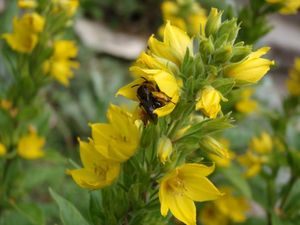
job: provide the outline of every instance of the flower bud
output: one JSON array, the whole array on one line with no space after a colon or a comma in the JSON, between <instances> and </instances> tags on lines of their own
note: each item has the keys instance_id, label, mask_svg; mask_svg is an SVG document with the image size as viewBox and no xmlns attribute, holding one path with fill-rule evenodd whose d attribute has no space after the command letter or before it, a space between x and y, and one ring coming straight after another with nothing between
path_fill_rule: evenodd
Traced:
<instances>
[{"instance_id":1,"label":"flower bud","mask_svg":"<svg viewBox=\"0 0 300 225\"><path fill-rule=\"evenodd\" d=\"M0 156L2 156L6 154L7 152L6 146L4 144L0 143Z\"/></svg>"},{"instance_id":2,"label":"flower bud","mask_svg":"<svg viewBox=\"0 0 300 225\"><path fill-rule=\"evenodd\" d=\"M254 83L258 82L269 70L271 65L275 65L275 62L267 59L261 58L261 56L266 54L269 50L271 48L267 47L263 47L256 51L249 54L246 58L241 61L240 62L228 65L224 70L224 75L228 77L234 78L243 82Z\"/></svg>"},{"instance_id":3,"label":"flower bud","mask_svg":"<svg viewBox=\"0 0 300 225\"><path fill-rule=\"evenodd\" d=\"M221 24L221 21L222 13L217 10L216 8L212 8L208 17L208 19L205 28L205 33L208 38L211 35L215 34L218 30Z\"/></svg>"},{"instance_id":4,"label":"flower bud","mask_svg":"<svg viewBox=\"0 0 300 225\"><path fill-rule=\"evenodd\" d=\"M227 148L226 148L219 142L215 139L209 136L206 136L201 139L200 147L201 146L214 154L215 154L221 157L221 158L225 158L227 159L229 158L229 154Z\"/></svg>"},{"instance_id":5,"label":"flower bud","mask_svg":"<svg viewBox=\"0 0 300 225\"><path fill-rule=\"evenodd\" d=\"M216 50L214 54L214 57L215 63L224 63L226 62L231 58L232 54L232 46L228 45L227 46L223 46L223 47Z\"/></svg>"},{"instance_id":6,"label":"flower bud","mask_svg":"<svg viewBox=\"0 0 300 225\"><path fill-rule=\"evenodd\" d=\"M201 41L199 48L199 50L202 56L205 57L209 56L210 55L214 52L214 45L210 37L209 39L208 39Z\"/></svg>"},{"instance_id":7,"label":"flower bud","mask_svg":"<svg viewBox=\"0 0 300 225\"><path fill-rule=\"evenodd\" d=\"M201 110L204 114L210 118L216 118L217 115L221 109L220 101L222 100L224 101L228 100L224 98L220 92L215 89L211 86L206 86L201 90L199 91L198 96L196 100L197 101L196 106L196 110Z\"/></svg>"},{"instance_id":8,"label":"flower bud","mask_svg":"<svg viewBox=\"0 0 300 225\"><path fill-rule=\"evenodd\" d=\"M159 140L158 144L157 153L159 158L161 162L161 163L165 164L165 163L169 158L172 152L172 144L171 140L167 137L166 136L162 136Z\"/></svg>"},{"instance_id":9,"label":"flower bud","mask_svg":"<svg viewBox=\"0 0 300 225\"><path fill-rule=\"evenodd\" d=\"M229 43L233 43L235 40L237 36L239 30L239 26L237 24L236 19L233 19L229 21L225 21L220 27L218 31L218 36L221 36L226 34L228 38L227 37L227 42Z\"/></svg>"}]
</instances>

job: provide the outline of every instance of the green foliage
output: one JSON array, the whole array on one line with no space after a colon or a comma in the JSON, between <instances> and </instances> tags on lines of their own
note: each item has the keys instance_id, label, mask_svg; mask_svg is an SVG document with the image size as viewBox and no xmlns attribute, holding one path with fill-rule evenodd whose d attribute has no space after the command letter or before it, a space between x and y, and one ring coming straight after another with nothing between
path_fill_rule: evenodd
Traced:
<instances>
[{"instance_id":1,"label":"green foliage","mask_svg":"<svg viewBox=\"0 0 300 225\"><path fill-rule=\"evenodd\" d=\"M233 165L227 168L222 168L222 170L220 170L220 172L232 185L236 187L236 189L242 193L242 195L250 199L252 198L252 194L251 189L247 181L244 179L243 174L241 174L240 168L235 165Z\"/></svg>"},{"instance_id":2,"label":"green foliage","mask_svg":"<svg viewBox=\"0 0 300 225\"><path fill-rule=\"evenodd\" d=\"M80 213L75 207L74 205L59 195L51 189L49 189L51 195L54 199L58 205L60 210L60 217L64 225L89 225L89 223L83 217Z\"/></svg>"},{"instance_id":3,"label":"green foliage","mask_svg":"<svg viewBox=\"0 0 300 225\"><path fill-rule=\"evenodd\" d=\"M81 0L82 9L84 14L97 20L103 20L109 25L115 28L124 29L124 26L133 31L132 25L140 24L138 29L142 30L149 29L153 32L159 25L161 21L160 6L161 0L144 1L140 0L116 0L118 1L110 0L104 0L100 1L94 0Z\"/></svg>"},{"instance_id":4,"label":"green foliage","mask_svg":"<svg viewBox=\"0 0 300 225\"><path fill-rule=\"evenodd\" d=\"M11 202L11 204L16 210L18 212L27 220L32 224L35 225L44 225L45 223L45 219L43 211L35 204L31 203L27 204L23 203L19 205L18 205L13 202Z\"/></svg>"}]
</instances>

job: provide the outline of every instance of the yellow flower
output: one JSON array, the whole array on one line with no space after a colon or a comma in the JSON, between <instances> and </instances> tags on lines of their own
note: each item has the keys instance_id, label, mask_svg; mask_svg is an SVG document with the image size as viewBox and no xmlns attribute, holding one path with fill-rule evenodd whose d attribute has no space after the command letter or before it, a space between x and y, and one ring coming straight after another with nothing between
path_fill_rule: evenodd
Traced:
<instances>
[{"instance_id":1,"label":"yellow flower","mask_svg":"<svg viewBox=\"0 0 300 225\"><path fill-rule=\"evenodd\" d=\"M74 75L72 69L76 69L80 66L78 62L73 60L77 55L78 50L75 43L73 41L65 40L59 40L54 42L53 50L53 54L49 60L44 63L44 71L45 73L50 75L56 80L67 87L69 84L69 79L73 77Z\"/></svg>"},{"instance_id":2,"label":"yellow flower","mask_svg":"<svg viewBox=\"0 0 300 225\"><path fill-rule=\"evenodd\" d=\"M207 18L205 12L201 6L196 2L185 2L187 1L182 2L178 1L176 2L168 1L164 1L161 6L163 17L165 21L170 21L171 25L175 26L183 30L188 32L188 34L192 35L196 35L202 32L201 34L204 34L204 29ZM164 25L159 28L159 33L162 38L164 34L164 30L165 26Z\"/></svg>"},{"instance_id":3,"label":"yellow flower","mask_svg":"<svg viewBox=\"0 0 300 225\"><path fill-rule=\"evenodd\" d=\"M246 212L250 209L249 204L244 197L238 197L233 195L233 190L228 187L224 187L219 190L224 193L225 195L210 203L206 204L200 215L201 222L205 225L228 225L232 223L241 223L246 221Z\"/></svg>"},{"instance_id":4,"label":"yellow flower","mask_svg":"<svg viewBox=\"0 0 300 225\"><path fill-rule=\"evenodd\" d=\"M119 107L115 105L110 105L107 116L109 123L103 123L91 124L92 132L92 137L94 142L95 148L101 155L111 161L122 162L127 160L134 155L136 151L139 144L140 137L140 133L139 129L135 124L135 122L131 114Z\"/></svg>"},{"instance_id":5,"label":"yellow flower","mask_svg":"<svg viewBox=\"0 0 300 225\"><path fill-rule=\"evenodd\" d=\"M3 156L7 153L7 149L5 145L0 142L0 156Z\"/></svg>"},{"instance_id":6,"label":"yellow flower","mask_svg":"<svg viewBox=\"0 0 300 225\"><path fill-rule=\"evenodd\" d=\"M238 157L238 162L246 168L245 175L245 176L249 178L257 175L261 170L262 165L266 162L267 162L267 158L263 156L260 156L256 154L251 151L247 151L244 155Z\"/></svg>"},{"instance_id":7,"label":"yellow flower","mask_svg":"<svg viewBox=\"0 0 300 225\"><path fill-rule=\"evenodd\" d=\"M270 135L268 133L264 132L262 132L260 136L261 137L253 137L250 144L250 149L255 151L256 152L260 154L267 154L271 152L273 147L272 139Z\"/></svg>"},{"instance_id":8,"label":"yellow flower","mask_svg":"<svg viewBox=\"0 0 300 225\"><path fill-rule=\"evenodd\" d=\"M91 141L88 143L80 141L80 157L84 168L71 170L67 170L67 174L71 175L74 180L80 187L90 189L99 189L111 185L115 181L119 174L120 170L120 164L117 162L111 161L105 158L96 150L93 142Z\"/></svg>"},{"instance_id":9,"label":"yellow flower","mask_svg":"<svg viewBox=\"0 0 300 225\"><path fill-rule=\"evenodd\" d=\"M158 144L157 153L161 162L164 164L169 158L171 154L173 149L171 140L168 137L164 136L159 139Z\"/></svg>"},{"instance_id":10,"label":"yellow flower","mask_svg":"<svg viewBox=\"0 0 300 225\"><path fill-rule=\"evenodd\" d=\"M253 95L254 89L252 88L246 88L239 94L241 94L241 98L235 105L236 110L242 113L250 113L256 111L258 107L258 102L252 99L251 100L252 93Z\"/></svg>"},{"instance_id":11,"label":"yellow flower","mask_svg":"<svg viewBox=\"0 0 300 225\"><path fill-rule=\"evenodd\" d=\"M196 225L196 209L194 201L200 202L212 200L216 199L222 195L219 191L206 177L214 171L214 166L208 167L201 164L189 163L176 168L163 177L160 183L159 194L159 198L161 205L161 215L166 216L169 210L179 220L187 225Z\"/></svg>"},{"instance_id":12,"label":"yellow flower","mask_svg":"<svg viewBox=\"0 0 300 225\"><path fill-rule=\"evenodd\" d=\"M238 101L235 106L236 110L242 113L250 113L254 111L258 108L258 105L256 101L255 100L247 99L243 99L245 100Z\"/></svg>"},{"instance_id":13,"label":"yellow flower","mask_svg":"<svg viewBox=\"0 0 300 225\"><path fill-rule=\"evenodd\" d=\"M171 25L175 26L181 29L186 31L186 24L184 19L179 17L178 12L179 14L180 8L180 7L177 3L170 1L164 1L161 5L161 10L163 15L164 21L170 21ZM162 38L164 35L164 33L165 25L162 25L159 29L159 33Z\"/></svg>"},{"instance_id":14,"label":"yellow flower","mask_svg":"<svg viewBox=\"0 0 300 225\"><path fill-rule=\"evenodd\" d=\"M300 7L300 0L266 0L268 3L273 4L281 4L282 6L281 10L280 8L280 13L283 14L287 15L288 14L297 14L297 12Z\"/></svg>"},{"instance_id":15,"label":"yellow flower","mask_svg":"<svg viewBox=\"0 0 300 225\"><path fill-rule=\"evenodd\" d=\"M152 36L149 38L148 43L149 48L151 53L158 57L166 59L174 63L179 66L180 66L184 58L187 49L189 49L190 54L193 54L193 46L192 39L182 30L176 27L171 25L169 21L168 21L165 27L164 31L163 42L159 41Z\"/></svg>"},{"instance_id":16,"label":"yellow flower","mask_svg":"<svg viewBox=\"0 0 300 225\"><path fill-rule=\"evenodd\" d=\"M163 16L164 19L168 19L172 17L177 14L179 10L179 6L175 2L169 1L164 1L161 5L161 9Z\"/></svg>"},{"instance_id":17,"label":"yellow flower","mask_svg":"<svg viewBox=\"0 0 300 225\"><path fill-rule=\"evenodd\" d=\"M286 82L287 88L290 94L294 96L300 96L300 58L296 58L294 63L294 67L293 68L289 70L289 77L287 81Z\"/></svg>"},{"instance_id":18,"label":"yellow flower","mask_svg":"<svg viewBox=\"0 0 300 225\"><path fill-rule=\"evenodd\" d=\"M37 3L35 0L18 0L18 7L24 9L31 9L36 8L38 4Z\"/></svg>"},{"instance_id":19,"label":"yellow flower","mask_svg":"<svg viewBox=\"0 0 300 225\"><path fill-rule=\"evenodd\" d=\"M23 158L31 160L37 159L44 156L44 153L43 148L45 144L45 140L43 137L39 137L36 132L37 131L31 130L28 134L20 138L18 144L17 150L19 155Z\"/></svg>"},{"instance_id":20,"label":"yellow flower","mask_svg":"<svg viewBox=\"0 0 300 225\"><path fill-rule=\"evenodd\" d=\"M256 175L260 172L262 165L268 161L268 153L270 153L271 152L273 147L273 143L271 138L269 134L265 132L262 132L260 136L260 137L253 137L250 143L250 149L243 155L238 158L239 163L245 167L246 169L245 176L248 177L252 177Z\"/></svg>"},{"instance_id":21,"label":"yellow flower","mask_svg":"<svg viewBox=\"0 0 300 225\"><path fill-rule=\"evenodd\" d=\"M140 71L142 72L141 77L135 80L129 84L123 87L118 90L117 95L121 95L129 99L140 102L142 107L147 114L152 117L160 117L165 116L171 113L174 109L179 99L179 89L177 81L174 76L166 71L160 70L148 69L144 69ZM149 98L151 98L151 103L149 100L146 105L140 94L136 93L142 89L146 89L149 93Z\"/></svg>"},{"instance_id":22,"label":"yellow flower","mask_svg":"<svg viewBox=\"0 0 300 225\"><path fill-rule=\"evenodd\" d=\"M254 83L258 82L269 70L271 65L274 65L274 61L271 61L267 59L261 58L260 57L268 52L270 48L268 47L263 47L256 51L249 54L245 59L238 63L233 64L226 67L225 66L224 74L229 77L234 78L238 80Z\"/></svg>"},{"instance_id":23,"label":"yellow flower","mask_svg":"<svg viewBox=\"0 0 300 225\"><path fill-rule=\"evenodd\" d=\"M230 150L230 143L229 141L225 139L221 139L219 142L220 145L222 146L226 153L225 157L221 157L215 154L209 154L209 158L214 162L215 162L217 166L222 167L228 167L232 164L231 163L232 160L235 156L234 152Z\"/></svg>"},{"instance_id":24,"label":"yellow flower","mask_svg":"<svg viewBox=\"0 0 300 225\"><path fill-rule=\"evenodd\" d=\"M38 33L42 32L43 31L45 22L43 18L39 14L35 13L28 13L23 15L20 19L14 18L13 23L13 33L9 34L7 33L3 35L3 37L7 42L10 46L13 49L18 52L25 53L31 53L32 51L35 47L38 41Z\"/></svg>"},{"instance_id":25,"label":"yellow flower","mask_svg":"<svg viewBox=\"0 0 300 225\"><path fill-rule=\"evenodd\" d=\"M79 0L52 0L52 2L54 6L54 12L59 12L64 11L66 12L68 16L70 16L74 15L79 5Z\"/></svg>"},{"instance_id":26,"label":"yellow flower","mask_svg":"<svg viewBox=\"0 0 300 225\"><path fill-rule=\"evenodd\" d=\"M226 194L214 202L221 213L230 219L232 222L237 223L241 223L246 221L246 212L250 209L249 204L246 199L242 197L238 197L233 195L233 190L228 187L227 187L220 188L221 193L222 192Z\"/></svg>"},{"instance_id":27,"label":"yellow flower","mask_svg":"<svg viewBox=\"0 0 300 225\"><path fill-rule=\"evenodd\" d=\"M211 86L206 86L201 90L199 91L198 96L196 100L197 101L196 106L196 110L201 110L204 114L210 118L216 118L218 113L221 111L221 107L220 102L221 100L225 101L228 100L224 98L220 92L215 89Z\"/></svg>"},{"instance_id":28,"label":"yellow flower","mask_svg":"<svg viewBox=\"0 0 300 225\"><path fill-rule=\"evenodd\" d=\"M221 214L213 203L206 203L204 207L201 211L200 214L200 218L201 224L206 225L229 225L229 219L225 217Z\"/></svg>"},{"instance_id":29,"label":"yellow flower","mask_svg":"<svg viewBox=\"0 0 300 225\"><path fill-rule=\"evenodd\" d=\"M1 99L3 100L0 100L0 107L6 110L8 110L12 109L12 105L13 106L11 101L5 99Z\"/></svg>"}]
</instances>

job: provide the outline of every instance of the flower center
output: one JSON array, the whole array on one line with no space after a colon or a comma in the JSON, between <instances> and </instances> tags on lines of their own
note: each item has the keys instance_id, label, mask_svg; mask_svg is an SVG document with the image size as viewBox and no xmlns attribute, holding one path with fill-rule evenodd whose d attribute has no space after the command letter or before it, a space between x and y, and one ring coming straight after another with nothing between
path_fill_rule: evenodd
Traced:
<instances>
[{"instance_id":1,"label":"flower center","mask_svg":"<svg viewBox=\"0 0 300 225\"><path fill-rule=\"evenodd\" d=\"M98 166L94 165L94 173L102 180L106 180L106 175L109 168L108 169L108 165L104 165L100 167L101 166Z\"/></svg>"},{"instance_id":2,"label":"flower center","mask_svg":"<svg viewBox=\"0 0 300 225\"><path fill-rule=\"evenodd\" d=\"M173 194L179 195L183 195L186 189L183 181L178 177L177 177L173 179L168 182L168 186L171 192L173 192Z\"/></svg>"}]
</instances>

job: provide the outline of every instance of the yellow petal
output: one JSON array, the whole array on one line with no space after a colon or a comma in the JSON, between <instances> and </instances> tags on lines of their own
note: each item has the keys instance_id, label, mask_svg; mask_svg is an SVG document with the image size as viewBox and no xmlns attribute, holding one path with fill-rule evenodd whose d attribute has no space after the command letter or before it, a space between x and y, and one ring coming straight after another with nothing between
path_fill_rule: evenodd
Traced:
<instances>
[{"instance_id":1,"label":"yellow petal","mask_svg":"<svg viewBox=\"0 0 300 225\"><path fill-rule=\"evenodd\" d=\"M178 87L176 78L169 73L168 73L164 71L160 71L153 76L153 78L161 91L167 95L167 96L172 97L176 94L178 94Z\"/></svg>"},{"instance_id":2,"label":"yellow petal","mask_svg":"<svg viewBox=\"0 0 300 225\"><path fill-rule=\"evenodd\" d=\"M91 168L95 165L99 164L99 162L105 160L105 159L102 155L97 152L94 146L94 143L90 141L89 143L79 140L80 148L80 156L82 163L85 168Z\"/></svg>"},{"instance_id":3,"label":"yellow petal","mask_svg":"<svg viewBox=\"0 0 300 225\"><path fill-rule=\"evenodd\" d=\"M154 112L158 117L162 117L167 115L171 113L174 110L179 99L179 94L178 96L177 94L172 97L171 101L162 107L155 109Z\"/></svg>"},{"instance_id":4,"label":"yellow petal","mask_svg":"<svg viewBox=\"0 0 300 225\"><path fill-rule=\"evenodd\" d=\"M137 90L142 83L145 82L145 79L139 78L129 84L124 86L117 91L116 95L121 95L127 98L135 101L139 101L137 97Z\"/></svg>"},{"instance_id":5,"label":"yellow petal","mask_svg":"<svg viewBox=\"0 0 300 225\"><path fill-rule=\"evenodd\" d=\"M99 174L95 173L95 168L87 168L72 170L68 170L67 173L71 175L74 180L80 187L90 189L98 189L111 185L119 174L120 166L119 164L114 164L110 166L112 167L106 167L106 174Z\"/></svg>"},{"instance_id":6,"label":"yellow petal","mask_svg":"<svg viewBox=\"0 0 300 225\"><path fill-rule=\"evenodd\" d=\"M187 225L196 225L196 208L194 202L190 199L185 196L181 195L172 195L168 194L166 197L166 201L167 201L171 212L176 218Z\"/></svg>"},{"instance_id":7,"label":"yellow petal","mask_svg":"<svg viewBox=\"0 0 300 225\"><path fill-rule=\"evenodd\" d=\"M182 30L176 27L171 25L169 21L168 21L165 27L164 36L164 43L168 44L170 46L176 50L174 51L178 54L176 56L182 61L185 55L187 48L189 48L191 54L193 53L191 45L191 40L187 34Z\"/></svg>"},{"instance_id":8,"label":"yellow petal","mask_svg":"<svg viewBox=\"0 0 300 225\"><path fill-rule=\"evenodd\" d=\"M161 215L163 216L167 216L168 210L169 210L169 206L167 200L169 198L165 197L168 195L168 187L167 183L161 182L159 190L159 198L161 206L160 211L161 211Z\"/></svg>"},{"instance_id":9,"label":"yellow petal","mask_svg":"<svg viewBox=\"0 0 300 225\"><path fill-rule=\"evenodd\" d=\"M246 58L246 59L241 62L231 65L225 68L224 73L226 76L234 78L238 80L240 80L248 82L255 83L261 79L269 70L271 65L274 65L274 61L271 61L267 59L261 58L260 57L268 52L270 48L268 47L264 47L252 53Z\"/></svg>"},{"instance_id":10,"label":"yellow petal","mask_svg":"<svg viewBox=\"0 0 300 225\"><path fill-rule=\"evenodd\" d=\"M222 196L222 193L215 187L213 183L209 181L206 177L202 177L198 175L194 174L195 175L185 176L184 178L185 182L186 194L188 196L195 201L201 201L199 202L214 200Z\"/></svg>"},{"instance_id":11,"label":"yellow petal","mask_svg":"<svg viewBox=\"0 0 300 225\"><path fill-rule=\"evenodd\" d=\"M148 45L152 53L158 56L158 57L162 57L167 59L178 65L180 65L180 58L174 53L175 49L174 51L171 47L164 43L157 40L152 36L151 36L148 41Z\"/></svg>"},{"instance_id":12,"label":"yellow petal","mask_svg":"<svg viewBox=\"0 0 300 225\"><path fill-rule=\"evenodd\" d=\"M1 143L0 144L0 156L2 156L6 154L7 153L7 149L5 145Z\"/></svg>"},{"instance_id":13,"label":"yellow petal","mask_svg":"<svg viewBox=\"0 0 300 225\"><path fill-rule=\"evenodd\" d=\"M181 174L187 175L191 174L191 175L195 174L195 171L197 171L198 175L204 177L209 175L214 171L215 167L214 165L212 166L206 166L202 164L192 163L188 163L178 168L180 169Z\"/></svg>"},{"instance_id":14,"label":"yellow petal","mask_svg":"<svg viewBox=\"0 0 300 225\"><path fill-rule=\"evenodd\" d=\"M106 180L101 182L100 180L99 182L99 177L94 173L92 169L88 169L82 168L84 169L68 170L67 173L71 175L74 180L80 187L90 189L98 189L109 185L110 183L107 181Z\"/></svg>"}]
</instances>

